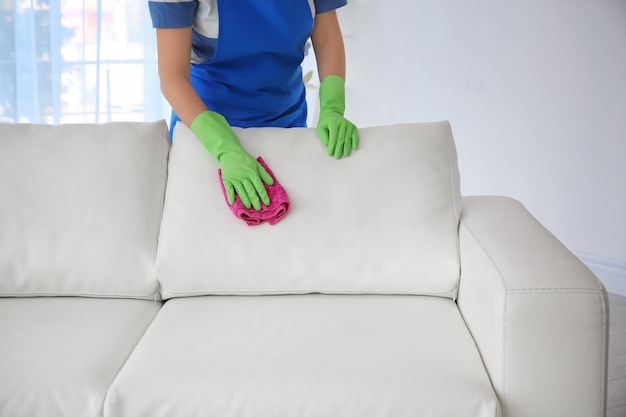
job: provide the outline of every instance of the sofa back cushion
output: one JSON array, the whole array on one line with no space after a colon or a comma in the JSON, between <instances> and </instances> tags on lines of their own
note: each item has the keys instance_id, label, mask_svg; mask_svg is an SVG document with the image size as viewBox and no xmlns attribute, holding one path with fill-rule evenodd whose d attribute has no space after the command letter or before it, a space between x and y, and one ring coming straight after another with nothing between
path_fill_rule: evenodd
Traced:
<instances>
[{"instance_id":1,"label":"sofa back cushion","mask_svg":"<svg viewBox=\"0 0 626 417\"><path fill-rule=\"evenodd\" d=\"M48 125L26 124L0 124L0 296L86 296L152 298L158 295L158 283L156 279L156 251L163 203L169 145L167 126L164 121L150 123L127 123Z\"/></svg>"},{"instance_id":2,"label":"sofa back cushion","mask_svg":"<svg viewBox=\"0 0 626 417\"><path fill-rule=\"evenodd\" d=\"M163 298L212 294L379 293L424 294L454 297L459 277L457 230L460 207L459 176L455 148L449 124L444 122L362 128L360 147L350 157L339 160L329 157L316 136L315 129L248 128L235 130L245 149L254 157L262 156L290 197L291 206L287 216L273 226L267 223L251 227L233 215L223 197L218 178L218 164L183 123L176 124L170 156L168 182L158 259L158 271Z\"/></svg>"}]
</instances>

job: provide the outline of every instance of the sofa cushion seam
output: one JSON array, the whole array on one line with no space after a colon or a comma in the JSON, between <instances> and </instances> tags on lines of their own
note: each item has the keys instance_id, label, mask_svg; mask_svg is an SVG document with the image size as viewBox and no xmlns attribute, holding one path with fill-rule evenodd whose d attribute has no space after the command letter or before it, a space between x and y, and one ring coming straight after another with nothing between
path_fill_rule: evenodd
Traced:
<instances>
[{"instance_id":1,"label":"sofa cushion seam","mask_svg":"<svg viewBox=\"0 0 626 417\"><path fill-rule=\"evenodd\" d=\"M544 288L540 287L530 287L526 288L520 288L508 289L508 292L513 293L531 293L538 292L536 293L545 292L561 292L565 293L569 292L594 293L599 293L602 291L600 289L585 287L548 287Z\"/></svg>"},{"instance_id":2,"label":"sofa cushion seam","mask_svg":"<svg viewBox=\"0 0 626 417\"><path fill-rule=\"evenodd\" d=\"M501 368L501 385L502 383L501 395L502 403L505 403L507 394L506 389L507 368L506 364L507 350L507 331L508 309L508 305L509 289L502 273L497 264L486 249L482 243L473 232L468 224L461 219L459 223L464 227L470 237L475 243L483 254L494 268L500 280L502 286L504 299L504 305L502 311L502 322L501 331L502 335ZM461 276L460 280L462 281L463 273L462 266L461 268Z\"/></svg>"},{"instance_id":3,"label":"sofa cushion seam","mask_svg":"<svg viewBox=\"0 0 626 417\"><path fill-rule=\"evenodd\" d=\"M101 405L102 416L106 417L105 410L105 406L110 393L113 386L120 374L125 368L129 360L135 351L137 347L144 338L152 324L160 313L165 303L164 301L160 301L161 305L143 331L133 346L129 351L128 355L120 366L115 375L111 380L108 387L106 392L102 400L102 407Z\"/></svg>"}]
</instances>

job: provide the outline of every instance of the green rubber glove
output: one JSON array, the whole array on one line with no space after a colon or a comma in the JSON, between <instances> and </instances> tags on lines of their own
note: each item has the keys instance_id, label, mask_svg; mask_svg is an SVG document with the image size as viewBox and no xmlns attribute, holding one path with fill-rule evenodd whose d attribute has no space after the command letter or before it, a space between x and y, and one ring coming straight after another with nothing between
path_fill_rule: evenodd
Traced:
<instances>
[{"instance_id":1,"label":"green rubber glove","mask_svg":"<svg viewBox=\"0 0 626 417\"><path fill-rule=\"evenodd\" d=\"M334 156L338 159L344 156L349 156L352 149L357 149L359 141L358 131L355 125L343 117L345 110L345 83L344 79L336 75L329 75L322 80L319 91L320 101L320 111L319 120L317 126L317 136L328 150L328 156Z\"/></svg>"},{"instance_id":2,"label":"green rubber glove","mask_svg":"<svg viewBox=\"0 0 626 417\"><path fill-rule=\"evenodd\" d=\"M258 161L247 153L243 148L239 140L231 127L223 116L211 111L204 111L195 118L191 125L191 130L205 147L220 163L223 181L229 204L235 204L235 193L239 196L243 205L248 209L253 206L257 211L261 210L261 202L267 206L271 203L264 184L273 185L273 179Z\"/></svg>"}]
</instances>

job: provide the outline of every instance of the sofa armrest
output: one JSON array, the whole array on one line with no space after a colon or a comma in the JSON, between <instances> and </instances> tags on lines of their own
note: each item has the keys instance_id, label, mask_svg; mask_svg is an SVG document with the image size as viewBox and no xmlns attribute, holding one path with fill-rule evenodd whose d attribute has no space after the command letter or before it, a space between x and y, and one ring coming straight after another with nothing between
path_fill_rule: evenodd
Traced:
<instances>
[{"instance_id":1,"label":"sofa armrest","mask_svg":"<svg viewBox=\"0 0 626 417\"><path fill-rule=\"evenodd\" d=\"M538 222L518 201L506 197L474 196L463 198L463 210L459 228L461 275L457 302L462 315L475 341L500 401L504 417L605 416L606 394L608 320L608 303L605 289L595 275Z\"/></svg>"}]
</instances>

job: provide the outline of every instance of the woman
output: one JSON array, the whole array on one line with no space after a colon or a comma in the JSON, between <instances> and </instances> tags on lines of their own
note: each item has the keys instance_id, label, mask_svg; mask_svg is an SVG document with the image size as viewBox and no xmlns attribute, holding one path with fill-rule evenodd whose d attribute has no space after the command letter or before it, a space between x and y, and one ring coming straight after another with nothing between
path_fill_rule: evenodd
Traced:
<instances>
[{"instance_id":1,"label":"woman","mask_svg":"<svg viewBox=\"0 0 626 417\"><path fill-rule=\"evenodd\" d=\"M316 57L320 81L320 114L317 129L318 136L330 155L337 158L350 155L351 150L358 148L358 133L356 127L343 116L345 108L345 54L342 36L335 9L345 5L347 0L170 0L150 0L149 5L153 23L157 33L158 66L162 92L173 109L171 130L179 119L190 128L209 152L219 160L229 203L234 204L236 192L246 208L261 209L261 202L269 206L269 198L263 184L272 185L273 179L258 162L244 150L231 127L306 127L306 95L301 69L306 41L311 38Z\"/></svg>"}]
</instances>

